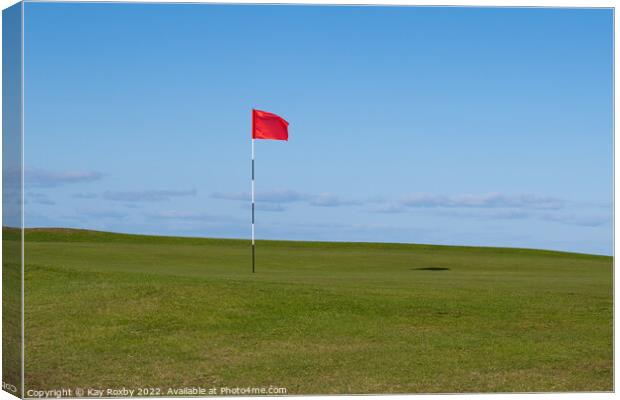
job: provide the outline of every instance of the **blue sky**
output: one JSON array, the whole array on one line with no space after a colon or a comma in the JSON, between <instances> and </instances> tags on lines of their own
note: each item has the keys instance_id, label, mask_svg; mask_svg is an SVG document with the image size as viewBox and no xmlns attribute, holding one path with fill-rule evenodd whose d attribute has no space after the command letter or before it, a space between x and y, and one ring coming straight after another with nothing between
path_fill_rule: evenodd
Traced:
<instances>
[{"instance_id":1,"label":"blue sky","mask_svg":"<svg viewBox=\"0 0 620 400\"><path fill-rule=\"evenodd\" d=\"M257 208L257 238L274 239L407 242L545 248L605 254L612 253L612 10L604 9L360 7L27 3L25 10L25 110L26 222L27 226L64 226L139 233L242 238L249 237L250 111L253 107L280 114L290 122L290 142L264 141L256 142Z\"/></svg>"}]
</instances>

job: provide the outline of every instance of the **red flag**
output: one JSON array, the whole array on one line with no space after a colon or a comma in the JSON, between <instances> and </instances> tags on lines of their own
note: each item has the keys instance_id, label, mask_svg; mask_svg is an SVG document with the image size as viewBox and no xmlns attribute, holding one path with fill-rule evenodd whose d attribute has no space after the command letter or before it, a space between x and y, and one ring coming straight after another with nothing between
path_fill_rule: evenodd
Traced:
<instances>
[{"instance_id":1,"label":"red flag","mask_svg":"<svg viewBox=\"0 0 620 400\"><path fill-rule=\"evenodd\" d=\"M288 127L289 123L285 120L277 115L269 112L253 109L252 112L252 139L259 139L288 140Z\"/></svg>"}]
</instances>

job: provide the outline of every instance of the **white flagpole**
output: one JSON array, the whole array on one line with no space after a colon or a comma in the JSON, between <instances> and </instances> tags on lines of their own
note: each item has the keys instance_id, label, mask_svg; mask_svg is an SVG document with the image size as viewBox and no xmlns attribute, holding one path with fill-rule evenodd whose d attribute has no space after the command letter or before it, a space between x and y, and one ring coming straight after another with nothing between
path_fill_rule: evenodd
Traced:
<instances>
[{"instance_id":1,"label":"white flagpole","mask_svg":"<svg viewBox=\"0 0 620 400\"><path fill-rule=\"evenodd\" d=\"M252 272L255 273L255 185L254 178L255 180L254 153L254 142L255 140L252 136L251 154L252 170L251 191L252 211L251 224L252 246Z\"/></svg>"}]
</instances>

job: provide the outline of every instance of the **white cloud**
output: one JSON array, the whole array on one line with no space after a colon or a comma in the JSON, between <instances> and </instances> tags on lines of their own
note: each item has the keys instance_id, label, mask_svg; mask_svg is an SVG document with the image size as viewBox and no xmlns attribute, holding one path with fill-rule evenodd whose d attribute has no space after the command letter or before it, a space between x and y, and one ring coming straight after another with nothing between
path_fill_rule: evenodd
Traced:
<instances>
[{"instance_id":1,"label":"white cloud","mask_svg":"<svg viewBox=\"0 0 620 400\"><path fill-rule=\"evenodd\" d=\"M441 217L458 218L469 218L487 221L498 220L535 220L560 223L586 227L596 227L605 225L611 223L611 214L607 215L599 214L581 214L550 211L532 210L524 210L520 209L518 210L494 211L488 212L484 210L470 211L439 211L434 214Z\"/></svg>"},{"instance_id":2,"label":"white cloud","mask_svg":"<svg viewBox=\"0 0 620 400\"><path fill-rule=\"evenodd\" d=\"M114 210L102 209L95 209L85 208L83 209L77 209L76 212L75 219L85 219L86 217L98 219L122 219L129 216L125 213Z\"/></svg>"},{"instance_id":3,"label":"white cloud","mask_svg":"<svg viewBox=\"0 0 620 400\"><path fill-rule=\"evenodd\" d=\"M407 196L401 200L400 204L407 207L416 208L518 208L541 209L558 209L564 207L565 201L554 197L542 196L531 194L514 194L488 193L486 194L466 194L448 195L426 194L414 194Z\"/></svg>"},{"instance_id":4,"label":"white cloud","mask_svg":"<svg viewBox=\"0 0 620 400\"><path fill-rule=\"evenodd\" d=\"M344 200L332 193L310 194L287 189L276 189L265 191L257 191L256 196L257 205L263 203L286 204L300 202L308 202L310 205L324 207L335 207L349 205L358 205L363 203L363 201L357 200ZM235 192L229 193L215 192L211 197L217 199L243 201L251 201L250 193L246 192Z\"/></svg>"},{"instance_id":5,"label":"white cloud","mask_svg":"<svg viewBox=\"0 0 620 400\"><path fill-rule=\"evenodd\" d=\"M75 198L84 199L93 199L99 197L99 195L95 193L86 192L82 192L80 193L76 193L72 196Z\"/></svg>"},{"instance_id":6,"label":"white cloud","mask_svg":"<svg viewBox=\"0 0 620 400\"><path fill-rule=\"evenodd\" d=\"M364 202L357 200L344 200L338 197L337 195L329 193L324 193L314 196L310 202L310 204L314 206L327 207L336 207L350 205L359 205Z\"/></svg>"},{"instance_id":7,"label":"white cloud","mask_svg":"<svg viewBox=\"0 0 620 400\"><path fill-rule=\"evenodd\" d=\"M55 187L68 184L86 183L100 180L103 176L102 173L95 171L81 171L77 170L69 171L52 171L36 168L25 168L24 173L25 187Z\"/></svg>"},{"instance_id":8,"label":"white cloud","mask_svg":"<svg viewBox=\"0 0 620 400\"><path fill-rule=\"evenodd\" d=\"M284 189L273 189L275 190L261 191L256 191L256 202L279 203L291 203L309 200L313 197L310 195L292 190ZM225 193L217 192L212 194L212 198L228 200L251 201L251 195L247 192L241 192Z\"/></svg>"},{"instance_id":9,"label":"white cloud","mask_svg":"<svg viewBox=\"0 0 620 400\"><path fill-rule=\"evenodd\" d=\"M280 204L268 203L257 203L255 207L257 211L278 212L281 212L286 210L286 208ZM247 209L247 206L244 206L244 209Z\"/></svg>"},{"instance_id":10,"label":"white cloud","mask_svg":"<svg viewBox=\"0 0 620 400\"><path fill-rule=\"evenodd\" d=\"M107 191L103 193L102 197L106 200L128 202L149 202L166 201L173 197L194 196L196 195L196 190L142 190L138 191Z\"/></svg>"}]
</instances>

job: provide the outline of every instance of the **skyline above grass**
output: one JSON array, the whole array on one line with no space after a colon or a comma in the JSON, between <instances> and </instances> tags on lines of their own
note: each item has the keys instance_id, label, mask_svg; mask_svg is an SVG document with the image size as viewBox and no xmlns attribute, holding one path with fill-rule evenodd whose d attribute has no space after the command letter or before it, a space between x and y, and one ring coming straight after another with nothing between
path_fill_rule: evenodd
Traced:
<instances>
[{"instance_id":1,"label":"skyline above grass","mask_svg":"<svg viewBox=\"0 0 620 400\"><path fill-rule=\"evenodd\" d=\"M612 254L612 54L613 10L605 9L384 7L149 4L89 4L25 3L25 140L26 226L57 226L143 234L248 238L250 233L250 112L253 107L277 113L290 122L288 143L256 142L257 239L395 242L539 248L602 254Z\"/></svg>"}]
</instances>

